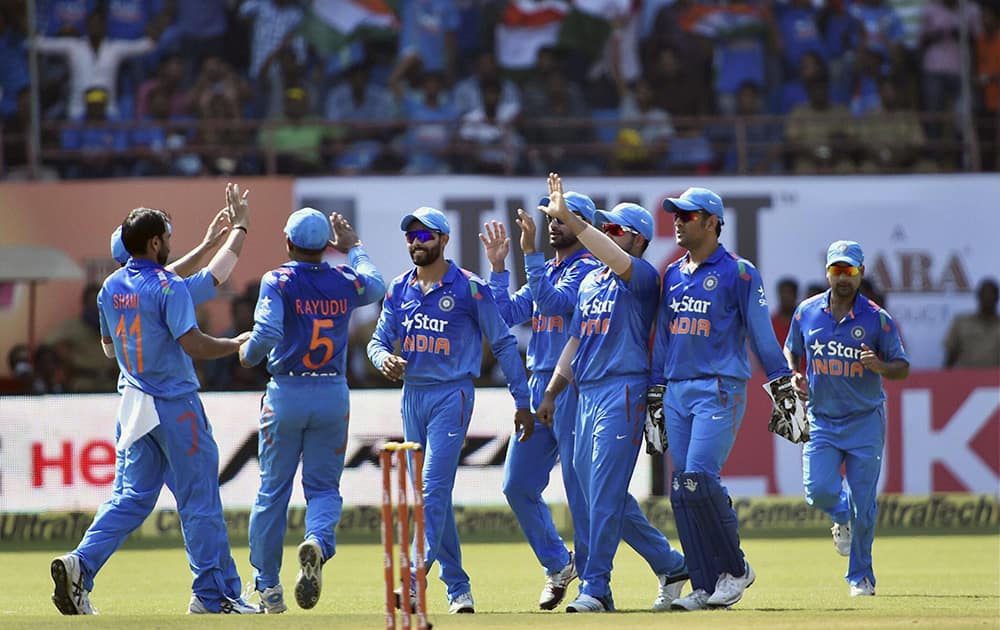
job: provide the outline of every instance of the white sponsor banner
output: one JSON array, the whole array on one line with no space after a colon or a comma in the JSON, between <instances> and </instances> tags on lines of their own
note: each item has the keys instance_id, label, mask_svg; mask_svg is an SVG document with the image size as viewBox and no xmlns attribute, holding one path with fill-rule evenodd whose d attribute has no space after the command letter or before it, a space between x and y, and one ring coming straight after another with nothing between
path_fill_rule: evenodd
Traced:
<instances>
[{"instance_id":1,"label":"white sponsor banner","mask_svg":"<svg viewBox=\"0 0 1000 630\"><path fill-rule=\"evenodd\" d=\"M975 284L1000 270L1000 249L995 242L1000 231L1000 176L985 174L872 177L632 178L567 178L564 187L591 195L600 207L610 207L621 201L635 201L649 208L657 222L657 235L645 257L660 267L681 254L673 242L672 218L659 208L662 200L692 186L706 186L721 194L728 208L721 241L729 249L753 261L761 271L769 294L774 296L778 280L788 275L798 280L803 291L808 283L825 283L825 253L830 242L840 239L858 240L865 250L867 274L887 296L887 309L899 323L913 367L938 368L943 360L942 342L953 315L975 309ZM453 231L446 255L467 268L487 276L489 266L476 235L486 220L504 221L513 244L508 264L518 283L524 280L513 212L524 206L534 212L544 239L544 224L534 206L546 192L544 178L438 177L300 178L295 185L295 203L345 213L355 222L373 260L388 280L411 267L399 226L400 218L422 204L440 208L449 215Z\"/></svg>"},{"instance_id":2,"label":"white sponsor banner","mask_svg":"<svg viewBox=\"0 0 1000 630\"><path fill-rule=\"evenodd\" d=\"M116 394L72 396L0 397L0 512L94 509L110 496L114 474L114 429L119 398ZM481 388L476 391L476 403L453 494L456 505L502 505L503 463L513 424L513 400L505 389ZM341 490L346 505L380 505L382 480L378 462L378 448L385 440L401 439L400 390L359 390L351 393L351 420ZM225 479L220 489L226 508L252 507L260 481L255 442L261 393L207 393L201 395L220 453L220 472ZM640 500L650 494L651 476L648 464L637 466L630 489ZM547 501L565 503L560 470L556 464L544 495ZM297 473L291 501L293 505L305 505L300 477ZM157 507L175 507L172 495L164 489Z\"/></svg>"}]
</instances>

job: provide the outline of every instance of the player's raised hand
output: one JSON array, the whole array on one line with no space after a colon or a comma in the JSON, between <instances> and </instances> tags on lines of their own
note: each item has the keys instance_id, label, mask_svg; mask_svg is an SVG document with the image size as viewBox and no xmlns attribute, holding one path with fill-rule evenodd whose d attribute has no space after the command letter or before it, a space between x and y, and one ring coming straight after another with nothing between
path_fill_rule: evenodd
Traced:
<instances>
[{"instance_id":1,"label":"player's raised hand","mask_svg":"<svg viewBox=\"0 0 1000 630\"><path fill-rule=\"evenodd\" d=\"M361 246L361 242L356 231L347 219L339 213L334 212L329 216L333 235L330 245L342 253L347 253L351 248Z\"/></svg>"},{"instance_id":2,"label":"player's raised hand","mask_svg":"<svg viewBox=\"0 0 1000 630\"><path fill-rule=\"evenodd\" d=\"M529 409L523 408L515 409L514 421L515 429L515 433L520 432L517 442L524 442L532 436L534 428L534 418Z\"/></svg>"},{"instance_id":3,"label":"player's raised hand","mask_svg":"<svg viewBox=\"0 0 1000 630\"><path fill-rule=\"evenodd\" d=\"M510 240L506 233L506 230L503 224L497 221L491 221L484 224L484 232L479 233L479 239L483 244L484 250L491 265L492 272L502 272L505 268L505 260L510 248Z\"/></svg>"},{"instance_id":4,"label":"player's raised hand","mask_svg":"<svg viewBox=\"0 0 1000 630\"><path fill-rule=\"evenodd\" d=\"M383 362L380 371L385 377L392 381L398 381L402 379L404 374L407 361L398 355L389 355Z\"/></svg>"},{"instance_id":5,"label":"player's raised hand","mask_svg":"<svg viewBox=\"0 0 1000 630\"><path fill-rule=\"evenodd\" d=\"M549 206L538 206L547 216L563 221L564 223L568 221L571 213L566 204L563 194L563 190L561 178L557 173L550 172L547 181L549 193Z\"/></svg>"},{"instance_id":6,"label":"player's raised hand","mask_svg":"<svg viewBox=\"0 0 1000 630\"><path fill-rule=\"evenodd\" d=\"M537 232L536 225L530 214L519 208L518 211L518 218L516 221L521 230L520 241L520 246L524 254L531 254L536 252L536 236Z\"/></svg>"},{"instance_id":7,"label":"player's raised hand","mask_svg":"<svg viewBox=\"0 0 1000 630\"><path fill-rule=\"evenodd\" d=\"M222 208L215 216L206 231L203 241L207 246L212 246L219 242L229 231L232 225L230 216L227 208Z\"/></svg>"},{"instance_id":8,"label":"player's raised hand","mask_svg":"<svg viewBox=\"0 0 1000 630\"><path fill-rule=\"evenodd\" d=\"M885 368L885 364L880 360L873 350L865 344L861 343L862 352L860 356L860 360L864 367L877 374L882 374Z\"/></svg>"},{"instance_id":9,"label":"player's raised hand","mask_svg":"<svg viewBox=\"0 0 1000 630\"><path fill-rule=\"evenodd\" d=\"M233 229L242 228L245 230L249 227L249 209L248 198L249 190L241 191L238 185L230 182L226 188L226 198L227 210L229 214Z\"/></svg>"}]
</instances>

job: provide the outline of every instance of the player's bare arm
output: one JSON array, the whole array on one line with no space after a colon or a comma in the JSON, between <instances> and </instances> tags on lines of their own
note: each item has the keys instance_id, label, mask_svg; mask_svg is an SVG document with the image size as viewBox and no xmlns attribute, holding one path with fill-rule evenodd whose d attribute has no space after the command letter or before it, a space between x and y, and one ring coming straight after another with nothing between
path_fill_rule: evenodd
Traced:
<instances>
[{"instance_id":1,"label":"player's bare arm","mask_svg":"<svg viewBox=\"0 0 1000 630\"><path fill-rule=\"evenodd\" d=\"M861 344L862 352L860 359L861 363L865 368L890 380L897 380L904 379L908 376L910 367L908 363L899 359L888 362L882 361L874 351L865 344Z\"/></svg>"},{"instance_id":2,"label":"player's bare arm","mask_svg":"<svg viewBox=\"0 0 1000 630\"><path fill-rule=\"evenodd\" d=\"M250 331L246 331L233 338L219 338L207 335L197 328L193 328L177 339L186 353L194 359L198 360L213 359L223 357L238 352L241 345L250 338Z\"/></svg>"},{"instance_id":3,"label":"player's bare arm","mask_svg":"<svg viewBox=\"0 0 1000 630\"><path fill-rule=\"evenodd\" d=\"M176 261L166 267L166 269L182 277L188 277L200 269L204 257L221 242L221 239L231 230L231 220L227 209L223 208L218 211L206 230L204 238L196 247Z\"/></svg>"},{"instance_id":4,"label":"player's bare arm","mask_svg":"<svg viewBox=\"0 0 1000 630\"><path fill-rule=\"evenodd\" d=\"M539 421L546 426L552 426L555 407L555 401L558 396L573 380L573 375L571 365L573 359L579 346L579 337L570 337L564 346L557 364L543 394L543 398L536 411Z\"/></svg>"}]
</instances>

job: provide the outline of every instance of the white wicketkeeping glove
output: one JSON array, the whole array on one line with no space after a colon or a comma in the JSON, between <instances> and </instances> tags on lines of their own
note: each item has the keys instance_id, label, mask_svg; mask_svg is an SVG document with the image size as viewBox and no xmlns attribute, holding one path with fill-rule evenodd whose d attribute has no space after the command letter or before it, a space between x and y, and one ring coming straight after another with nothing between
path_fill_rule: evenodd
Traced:
<instances>
[{"instance_id":1,"label":"white wicketkeeping glove","mask_svg":"<svg viewBox=\"0 0 1000 630\"><path fill-rule=\"evenodd\" d=\"M646 394L646 409L645 432L646 450L647 454L663 453L667 450L668 444L663 411L663 399L666 389L665 385L653 385Z\"/></svg>"},{"instance_id":2,"label":"white wicketkeeping glove","mask_svg":"<svg viewBox=\"0 0 1000 630\"><path fill-rule=\"evenodd\" d=\"M766 383L762 386L774 404L772 415L768 426L768 430L794 443L803 443L809 441L809 426L803 401L798 396L792 383L792 376L782 376Z\"/></svg>"}]
</instances>

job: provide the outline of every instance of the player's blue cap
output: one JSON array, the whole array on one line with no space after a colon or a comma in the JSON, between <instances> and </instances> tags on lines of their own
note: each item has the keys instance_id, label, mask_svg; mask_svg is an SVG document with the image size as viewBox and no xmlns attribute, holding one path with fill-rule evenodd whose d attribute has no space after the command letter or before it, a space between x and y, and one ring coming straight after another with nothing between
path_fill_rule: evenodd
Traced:
<instances>
[{"instance_id":1,"label":"player's blue cap","mask_svg":"<svg viewBox=\"0 0 1000 630\"><path fill-rule=\"evenodd\" d=\"M662 207L665 211L673 213L677 209L688 211L694 211L703 210L718 217L720 224L724 224L724 205L719 195L708 189L697 187L690 187L678 198L667 198L662 203Z\"/></svg>"},{"instance_id":2,"label":"player's blue cap","mask_svg":"<svg viewBox=\"0 0 1000 630\"><path fill-rule=\"evenodd\" d=\"M827 267L837 263L846 263L850 265L858 267L862 265L864 261L864 256L860 244L854 241L839 240L834 242L829 246L827 254Z\"/></svg>"},{"instance_id":3,"label":"player's blue cap","mask_svg":"<svg viewBox=\"0 0 1000 630\"><path fill-rule=\"evenodd\" d=\"M588 196L574 191L568 191L564 193L564 198L567 206L571 211L580 215L589 222L593 223L596 210L596 206L592 199ZM539 199L539 206L548 206L550 200L548 196Z\"/></svg>"},{"instance_id":4,"label":"player's blue cap","mask_svg":"<svg viewBox=\"0 0 1000 630\"><path fill-rule=\"evenodd\" d=\"M329 219L322 213L315 209L306 207L292 213L287 220L284 232L292 243L299 248L309 250L321 250L325 249L332 235Z\"/></svg>"},{"instance_id":5,"label":"player's blue cap","mask_svg":"<svg viewBox=\"0 0 1000 630\"><path fill-rule=\"evenodd\" d=\"M126 264L131 256L125 247L122 238L122 227L119 225L114 231L111 236L110 244L112 257L120 264Z\"/></svg>"},{"instance_id":6,"label":"player's blue cap","mask_svg":"<svg viewBox=\"0 0 1000 630\"><path fill-rule=\"evenodd\" d=\"M445 215L439 210L429 207L420 207L411 213L406 215L401 222L401 230L406 231L410 223L415 220L421 223L429 229L445 234L450 234L450 225Z\"/></svg>"},{"instance_id":7,"label":"player's blue cap","mask_svg":"<svg viewBox=\"0 0 1000 630\"><path fill-rule=\"evenodd\" d=\"M649 241L653 238L653 216L644 208L634 203L624 202L617 205L611 210L599 210L595 211L594 225L600 228L606 223L615 223L636 230Z\"/></svg>"}]
</instances>

